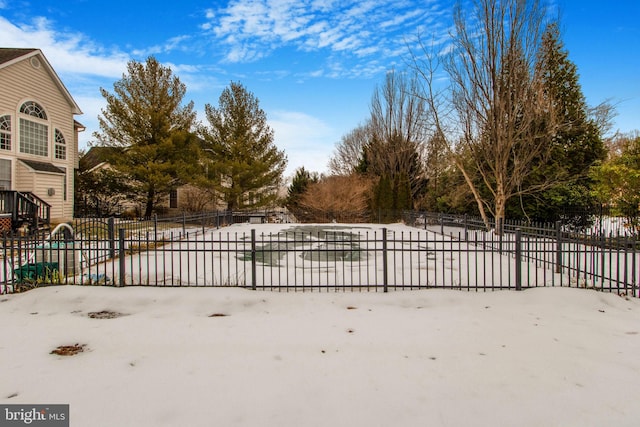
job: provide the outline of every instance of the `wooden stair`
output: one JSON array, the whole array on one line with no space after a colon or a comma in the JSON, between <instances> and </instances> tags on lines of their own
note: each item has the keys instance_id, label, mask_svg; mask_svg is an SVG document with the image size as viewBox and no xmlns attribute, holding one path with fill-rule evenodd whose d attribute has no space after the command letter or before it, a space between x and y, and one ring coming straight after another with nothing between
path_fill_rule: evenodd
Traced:
<instances>
[{"instance_id":1,"label":"wooden stair","mask_svg":"<svg viewBox=\"0 0 640 427\"><path fill-rule=\"evenodd\" d=\"M0 214L11 215L11 231L16 232L20 229L26 226L29 234L36 234L50 230L50 214L51 206L32 192L21 192L10 190L0 190Z\"/></svg>"}]
</instances>

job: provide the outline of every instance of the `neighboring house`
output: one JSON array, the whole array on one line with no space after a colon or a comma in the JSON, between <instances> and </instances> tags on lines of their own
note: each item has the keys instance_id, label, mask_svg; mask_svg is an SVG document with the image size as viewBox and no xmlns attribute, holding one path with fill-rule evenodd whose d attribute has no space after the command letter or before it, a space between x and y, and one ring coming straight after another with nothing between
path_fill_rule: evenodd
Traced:
<instances>
[{"instance_id":1,"label":"neighboring house","mask_svg":"<svg viewBox=\"0 0 640 427\"><path fill-rule=\"evenodd\" d=\"M186 211L193 212L198 212L216 210L223 210L225 205L214 197L210 193L189 184L179 186L171 191L168 195L162 198L155 206L156 213L167 214L167 215L176 214ZM96 146L90 148L80 160L79 164L81 172L93 172L112 168L108 160L111 155L120 148ZM141 201L125 200L119 204L120 209L119 213L131 215L134 213L139 216L145 207ZM90 208L87 213L91 214Z\"/></svg>"},{"instance_id":2,"label":"neighboring house","mask_svg":"<svg viewBox=\"0 0 640 427\"><path fill-rule=\"evenodd\" d=\"M76 195L75 215L80 217L93 216L103 216L120 215L127 211L134 211L137 205L129 200L129 195L123 189L123 180L117 180L117 187L103 188L114 183L100 181L89 176L104 172L113 171L108 159L121 153L121 149L115 147L95 146L90 148L84 155L80 154L78 170L76 177ZM118 191L122 192L114 195Z\"/></svg>"},{"instance_id":3,"label":"neighboring house","mask_svg":"<svg viewBox=\"0 0 640 427\"><path fill-rule=\"evenodd\" d=\"M78 166L78 133L85 129L73 117L83 113L41 51L37 49L0 48L0 189L4 196L4 203L0 200L0 214L7 213L9 196L19 194L46 207L52 221L73 219L74 193L74 171Z\"/></svg>"},{"instance_id":4,"label":"neighboring house","mask_svg":"<svg viewBox=\"0 0 640 427\"><path fill-rule=\"evenodd\" d=\"M164 215L175 215L185 212L191 212L222 211L226 210L226 203L221 199L220 195L212 194L212 190L201 189L191 184L185 184L176 187L155 204L155 212ZM99 146L90 148L81 158L79 162L79 173L90 173L112 168L109 159L122 148ZM128 199L119 201L119 214L140 216L144 208L143 202ZM85 202L83 207L83 200L78 200L77 208L80 215L85 214L90 215L99 214L92 203ZM288 189L288 182L278 189L278 196L282 198L286 197ZM110 203L100 203L105 207ZM207 172L205 167L203 173Z\"/></svg>"}]
</instances>

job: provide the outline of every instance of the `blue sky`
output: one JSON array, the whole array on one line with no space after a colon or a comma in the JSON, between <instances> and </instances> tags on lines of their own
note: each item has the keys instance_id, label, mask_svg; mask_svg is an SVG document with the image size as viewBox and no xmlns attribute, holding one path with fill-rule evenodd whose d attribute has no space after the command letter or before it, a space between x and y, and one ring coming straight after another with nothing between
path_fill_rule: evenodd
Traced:
<instances>
[{"instance_id":1,"label":"blue sky","mask_svg":"<svg viewBox=\"0 0 640 427\"><path fill-rule=\"evenodd\" d=\"M198 111L202 112L206 103L217 105L220 93L232 81L239 81L258 98L275 133L275 143L289 158L288 175L303 164L309 170L323 172L336 144L342 136L367 119L372 91L383 81L386 70L403 68L407 57L406 42L420 33L426 36L445 37L451 25L452 0L231 0L223 1L185 0L178 2L65 0L0 0L0 46L5 47L33 47L41 49L85 114L77 119L88 127L79 140L81 149L91 144L93 131L97 130L97 117L105 104L99 92L100 86L112 92L114 82L122 78L128 60L144 61L151 54L168 67L187 85L186 101L193 100ZM554 12L560 17L563 41L572 61L577 65L583 92L591 106L609 100L617 106L614 128L624 132L640 129L640 1L624 0L608 2L585 0L553 0Z\"/></svg>"}]
</instances>

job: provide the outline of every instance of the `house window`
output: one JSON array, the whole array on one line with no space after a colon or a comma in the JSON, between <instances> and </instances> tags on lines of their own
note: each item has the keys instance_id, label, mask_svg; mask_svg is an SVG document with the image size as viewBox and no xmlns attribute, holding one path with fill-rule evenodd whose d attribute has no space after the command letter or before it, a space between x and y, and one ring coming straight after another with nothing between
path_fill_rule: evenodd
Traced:
<instances>
[{"instance_id":1,"label":"house window","mask_svg":"<svg viewBox=\"0 0 640 427\"><path fill-rule=\"evenodd\" d=\"M0 116L0 150L11 150L11 116L7 115L3 115L5 116Z\"/></svg>"},{"instance_id":2,"label":"house window","mask_svg":"<svg viewBox=\"0 0 640 427\"><path fill-rule=\"evenodd\" d=\"M47 120L47 116L45 111L43 107L37 103L32 101L28 101L23 103L20 109L20 112L27 115L39 118L43 120Z\"/></svg>"},{"instance_id":3,"label":"house window","mask_svg":"<svg viewBox=\"0 0 640 427\"><path fill-rule=\"evenodd\" d=\"M11 160L4 159L0 159L0 190L11 190Z\"/></svg>"},{"instance_id":4,"label":"house window","mask_svg":"<svg viewBox=\"0 0 640 427\"><path fill-rule=\"evenodd\" d=\"M178 206L178 193L177 189L173 189L175 190L171 190L169 196L169 207L172 208L177 208Z\"/></svg>"},{"instance_id":5,"label":"house window","mask_svg":"<svg viewBox=\"0 0 640 427\"><path fill-rule=\"evenodd\" d=\"M48 156L48 127L47 125L20 118L20 153L32 154L42 156Z\"/></svg>"},{"instance_id":6,"label":"house window","mask_svg":"<svg viewBox=\"0 0 640 427\"><path fill-rule=\"evenodd\" d=\"M23 153L41 156L48 156L48 124L24 118L20 118L20 152ZM20 113L32 117L41 121L46 121L47 117L46 113L41 105L32 101L27 101L20 106Z\"/></svg>"},{"instance_id":7,"label":"house window","mask_svg":"<svg viewBox=\"0 0 640 427\"><path fill-rule=\"evenodd\" d=\"M63 134L57 129L55 129L55 158L57 159L66 160L66 143Z\"/></svg>"}]
</instances>

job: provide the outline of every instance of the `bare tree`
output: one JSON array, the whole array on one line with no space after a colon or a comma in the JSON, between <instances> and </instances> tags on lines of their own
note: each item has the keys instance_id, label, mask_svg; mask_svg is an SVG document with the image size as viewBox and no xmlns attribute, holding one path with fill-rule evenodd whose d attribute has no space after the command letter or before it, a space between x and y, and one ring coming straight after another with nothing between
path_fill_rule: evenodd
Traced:
<instances>
[{"instance_id":1,"label":"bare tree","mask_svg":"<svg viewBox=\"0 0 640 427\"><path fill-rule=\"evenodd\" d=\"M299 201L300 220L315 222L321 222L346 213L355 221L367 221L369 208L370 181L361 175L353 174L349 176L339 175L330 176L310 185Z\"/></svg>"},{"instance_id":2,"label":"bare tree","mask_svg":"<svg viewBox=\"0 0 640 427\"><path fill-rule=\"evenodd\" d=\"M356 171L363 160L363 156L364 148L370 139L371 130L370 123L366 122L365 124L360 125L342 137L340 142L336 144L335 150L333 155L329 161L328 166L329 170L332 175L351 175Z\"/></svg>"},{"instance_id":3,"label":"bare tree","mask_svg":"<svg viewBox=\"0 0 640 427\"><path fill-rule=\"evenodd\" d=\"M217 202L218 202L219 195L207 188L199 187L195 185L191 185L181 188L180 198L181 202L181 208L188 212L198 213L216 209L220 207Z\"/></svg>"},{"instance_id":4,"label":"bare tree","mask_svg":"<svg viewBox=\"0 0 640 427\"><path fill-rule=\"evenodd\" d=\"M379 177L386 177L395 181L401 176L409 183L411 204L416 197L424 178L422 167L422 156L426 139L426 102L421 98L414 95L418 92L418 78L414 73L390 71L386 76L384 84L378 87L373 95L370 108L371 112L371 118L369 123L370 133L370 138L365 149L367 172L371 175Z\"/></svg>"},{"instance_id":5,"label":"bare tree","mask_svg":"<svg viewBox=\"0 0 640 427\"><path fill-rule=\"evenodd\" d=\"M617 114L616 105L610 100L606 100L589 110L589 114L591 118L595 123L599 131L600 135L604 136L609 135L610 137L615 138L616 134L610 135L613 127L613 120Z\"/></svg>"},{"instance_id":6,"label":"bare tree","mask_svg":"<svg viewBox=\"0 0 640 427\"><path fill-rule=\"evenodd\" d=\"M487 211L492 214L498 226L504 220L506 203L511 197L544 189L553 179L529 188L521 186L525 178L548 159L549 140L555 132L551 103L545 96L541 81L535 75L535 66L545 21L545 10L538 0L475 0L469 16L466 16L460 3L456 5L452 43L443 59L422 43L423 57L412 54L414 67L422 78L423 99L427 102L434 130L451 154L456 165L461 171L472 193L487 227L489 223ZM450 85L439 89L435 80L441 69ZM465 162L464 155L470 156L473 162ZM483 196L484 188L490 197Z\"/></svg>"}]
</instances>

